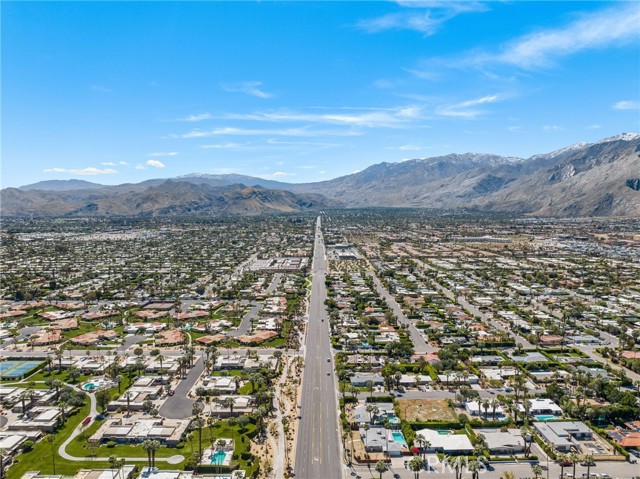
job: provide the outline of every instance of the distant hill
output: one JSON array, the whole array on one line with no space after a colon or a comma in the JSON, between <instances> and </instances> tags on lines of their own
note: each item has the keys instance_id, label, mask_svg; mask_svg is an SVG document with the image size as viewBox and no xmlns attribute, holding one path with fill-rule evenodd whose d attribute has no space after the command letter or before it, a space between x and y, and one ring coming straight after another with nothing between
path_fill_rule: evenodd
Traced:
<instances>
[{"instance_id":1,"label":"distant hill","mask_svg":"<svg viewBox=\"0 0 640 479\"><path fill-rule=\"evenodd\" d=\"M105 187L103 185L82 180L71 179L69 180L52 180L42 181L32 184L22 186L18 188L24 191L35 190L58 191L68 191L86 189L95 189Z\"/></svg>"},{"instance_id":2,"label":"distant hill","mask_svg":"<svg viewBox=\"0 0 640 479\"><path fill-rule=\"evenodd\" d=\"M251 215L269 213L286 213L341 206L317 194L296 194L285 191L270 190L260 187L248 187L244 185L233 185L215 188L208 185L200 185L182 181L167 180L161 183L145 187L121 185L116 187L105 187L98 190L93 189L65 191L22 190L14 188L5 189L0 192L3 216L61 217L151 216L205 214L228 214Z\"/></svg>"},{"instance_id":3,"label":"distant hill","mask_svg":"<svg viewBox=\"0 0 640 479\"><path fill-rule=\"evenodd\" d=\"M240 175L189 174L173 179L154 179L135 184L105 186L79 180L41 182L18 189L8 188L0 192L2 215L68 216L97 215L151 215L189 213L211 214L217 212L250 214L332 207L408 207L470 210L554 216L625 216L640 217L640 134L622 134L593 143L578 143L553 152L535 155L527 159L475 153L456 154L373 165L360 172L326 181L302 184L292 184Z\"/></svg>"}]
</instances>

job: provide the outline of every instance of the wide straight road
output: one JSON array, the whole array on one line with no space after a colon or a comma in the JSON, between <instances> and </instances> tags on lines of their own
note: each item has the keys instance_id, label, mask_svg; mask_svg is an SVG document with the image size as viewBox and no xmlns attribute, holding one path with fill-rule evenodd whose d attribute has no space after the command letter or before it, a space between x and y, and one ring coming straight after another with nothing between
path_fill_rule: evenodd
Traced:
<instances>
[{"instance_id":1,"label":"wide straight road","mask_svg":"<svg viewBox=\"0 0 640 479\"><path fill-rule=\"evenodd\" d=\"M324 303L326 296L325 276L326 272L325 251L321 228L321 220L318 216L316 231L313 264L313 276L305 350L305 360L301 400L301 417L299 425L295 461L295 476L304 479L339 479L342 475L342 467L340 449L341 440L338 429L336 384L331 353L329 322Z\"/></svg>"}]
</instances>

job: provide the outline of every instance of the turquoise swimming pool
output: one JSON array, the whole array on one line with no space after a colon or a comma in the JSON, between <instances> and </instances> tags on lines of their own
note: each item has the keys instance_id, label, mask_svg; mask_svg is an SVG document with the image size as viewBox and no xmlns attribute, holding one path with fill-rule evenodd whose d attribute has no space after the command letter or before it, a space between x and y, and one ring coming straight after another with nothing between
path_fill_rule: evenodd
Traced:
<instances>
[{"instance_id":1,"label":"turquoise swimming pool","mask_svg":"<svg viewBox=\"0 0 640 479\"><path fill-rule=\"evenodd\" d=\"M535 415L537 416L533 416L539 421L546 421L553 420L557 419L557 417L553 415Z\"/></svg>"},{"instance_id":2,"label":"turquoise swimming pool","mask_svg":"<svg viewBox=\"0 0 640 479\"><path fill-rule=\"evenodd\" d=\"M225 463L226 456L226 452L222 450L217 450L211 457L211 464L214 465L224 465Z\"/></svg>"},{"instance_id":3,"label":"turquoise swimming pool","mask_svg":"<svg viewBox=\"0 0 640 479\"><path fill-rule=\"evenodd\" d=\"M407 446L406 440L401 432L397 432L396 431L392 432L392 435L394 442L402 444L405 446Z\"/></svg>"}]
</instances>

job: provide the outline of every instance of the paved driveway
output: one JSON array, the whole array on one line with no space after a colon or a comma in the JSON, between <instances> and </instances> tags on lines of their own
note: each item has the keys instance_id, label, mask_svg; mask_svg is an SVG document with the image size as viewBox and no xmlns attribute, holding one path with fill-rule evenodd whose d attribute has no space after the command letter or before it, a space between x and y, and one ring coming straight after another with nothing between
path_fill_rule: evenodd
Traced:
<instances>
[{"instance_id":1,"label":"paved driveway","mask_svg":"<svg viewBox=\"0 0 640 479\"><path fill-rule=\"evenodd\" d=\"M173 396L169 396L160 409L159 414L165 418L174 419L184 419L190 417L192 412L192 407L196 400L188 398L187 394L193 386L204 370L204 362L201 357L196 357L196 362L187 375L186 379L183 379L176 388Z\"/></svg>"}]
</instances>

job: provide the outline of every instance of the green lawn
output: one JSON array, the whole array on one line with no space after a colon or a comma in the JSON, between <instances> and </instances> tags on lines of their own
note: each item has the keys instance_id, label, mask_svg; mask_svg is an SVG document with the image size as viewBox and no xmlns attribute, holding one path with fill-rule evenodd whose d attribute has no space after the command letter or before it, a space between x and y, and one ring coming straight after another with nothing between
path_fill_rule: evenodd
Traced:
<instances>
[{"instance_id":1,"label":"green lawn","mask_svg":"<svg viewBox=\"0 0 640 479\"><path fill-rule=\"evenodd\" d=\"M68 377L68 370L63 370L61 371L55 370L58 364L54 365L54 371L46 371L46 369L43 369L28 377L28 379L24 382L27 383L30 381L46 381L50 379L57 379L62 381L66 383L76 384L80 384L85 381L93 377L92 375L80 375L76 383L72 383Z\"/></svg>"},{"instance_id":2,"label":"green lawn","mask_svg":"<svg viewBox=\"0 0 640 479\"><path fill-rule=\"evenodd\" d=\"M84 462L76 462L65 460L58 456L57 452L59 447L75 428L89 413L90 408L87 400L87 404L70 416L64 428L56 433L56 438L53 444L43 440L39 441L30 452L21 454L14 459L14 463L7 472L7 479L20 479L25 472L37 470L45 474L53 474L52 446L55 453L56 474L73 475L80 469L85 468L105 468L110 467L108 463L88 461Z\"/></svg>"}]
</instances>

